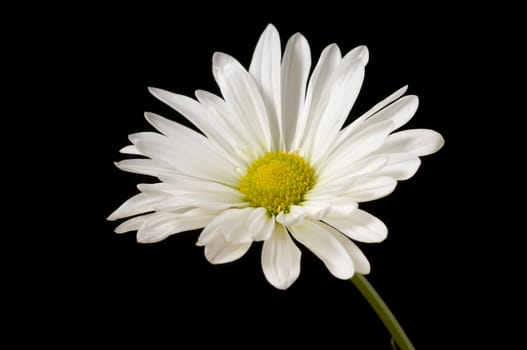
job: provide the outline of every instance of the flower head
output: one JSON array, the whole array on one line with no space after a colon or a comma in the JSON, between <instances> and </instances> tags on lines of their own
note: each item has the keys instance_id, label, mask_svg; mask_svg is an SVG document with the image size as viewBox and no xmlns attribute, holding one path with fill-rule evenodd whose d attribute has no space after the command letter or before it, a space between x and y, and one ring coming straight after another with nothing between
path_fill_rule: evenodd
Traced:
<instances>
[{"instance_id":1,"label":"flower head","mask_svg":"<svg viewBox=\"0 0 527 350\"><path fill-rule=\"evenodd\" d=\"M419 104L416 96L404 96L407 87L401 88L343 128L344 123L360 90L369 56L367 48L361 45L342 56L338 46L333 43L324 49L310 76L311 56L307 40L300 34L295 34L288 41L282 58L279 34L274 26L269 25L260 37L248 71L234 57L216 52L213 57L213 73L223 98L205 91L196 91L197 100L156 88L150 88L151 93L191 121L203 134L152 113L145 113L146 120L161 133L145 132L130 135L131 144L120 151L142 157L115 163L121 170L158 177L159 183L137 185L140 193L129 199L109 216L110 220L132 217L115 228L117 233L137 230L137 241L144 243L158 242L175 233L202 228L197 244L204 247L206 259L215 264L230 262L243 256L254 241L263 241L261 260L264 274L272 286L287 289L299 276L301 253L295 241L305 246L320 258L334 276L343 279L350 279L354 273L367 274L370 270L369 262L354 242L379 242L385 239L388 229L379 219L358 208L358 203L377 199L392 193L398 181L412 177L420 165L420 157L440 150L444 141L440 134L432 130L418 129L393 132L412 118Z\"/></svg>"}]
</instances>

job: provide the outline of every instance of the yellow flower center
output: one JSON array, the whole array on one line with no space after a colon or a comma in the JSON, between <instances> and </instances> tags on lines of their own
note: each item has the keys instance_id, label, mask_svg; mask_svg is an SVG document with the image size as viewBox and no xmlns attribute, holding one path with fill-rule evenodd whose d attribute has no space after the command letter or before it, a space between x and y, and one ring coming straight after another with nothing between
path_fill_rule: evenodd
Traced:
<instances>
[{"instance_id":1,"label":"yellow flower center","mask_svg":"<svg viewBox=\"0 0 527 350\"><path fill-rule=\"evenodd\" d=\"M247 196L247 199L253 207L265 207L270 215L276 215L283 211L287 213L291 205L297 205L301 203L306 192L312 188L315 183L314 169L300 156L296 153L276 152L269 152L264 155L253 162L247 170L246 174L241 178L239 190Z\"/></svg>"}]
</instances>

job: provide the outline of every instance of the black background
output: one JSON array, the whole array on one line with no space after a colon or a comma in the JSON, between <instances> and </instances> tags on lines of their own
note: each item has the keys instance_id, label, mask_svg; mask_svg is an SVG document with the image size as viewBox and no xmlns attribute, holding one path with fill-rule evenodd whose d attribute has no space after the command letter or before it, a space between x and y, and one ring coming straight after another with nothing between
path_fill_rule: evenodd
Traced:
<instances>
[{"instance_id":1,"label":"black background","mask_svg":"<svg viewBox=\"0 0 527 350\"><path fill-rule=\"evenodd\" d=\"M147 339L152 342L167 341L169 347L182 348L205 345L241 347L317 344L322 348L389 349L389 335L351 282L335 279L312 253L303 248L301 276L287 291L278 291L266 282L260 267L261 244L255 244L241 260L219 267L208 263L195 243L199 232L180 233L154 245L136 244L134 233L117 235L112 232L117 223L104 220L118 205L137 192L135 184L155 179L121 172L112 163L125 157L117 151L128 143L127 134L152 129L141 115L148 110L189 125L187 121L148 94L147 85L187 95L200 88L218 93L211 72L211 55L218 50L232 55L247 67L259 36L269 22L279 29L283 47L290 36L299 31L309 40L314 66L323 47L335 41L344 53L363 43L371 52L364 85L351 114L351 120L403 85L421 98L418 112L405 128L429 128L439 131L447 141L442 151L424 158L419 172L410 180L401 182L392 196L361 206L387 223L389 238L381 244L361 245L373 266L369 279L389 305L418 349L450 348L452 343L469 345L481 338L481 330L472 331L467 326L495 307L472 289L500 269L492 259L493 253L481 245L488 242L474 220L484 221L489 212L476 210L491 195L483 193L472 171L488 156L489 142L481 142L482 128L491 122L488 81L495 74L490 63L500 57L495 48L506 36L499 33L488 16L476 9L414 8L351 10L336 4L323 10L287 11L280 7L246 4L245 8L202 5L192 9L174 9L168 6L135 6L61 9L65 13L44 21L33 33L34 45L29 49L39 61L26 58L39 79L26 78L33 88L50 93L57 115L43 122L60 136L47 136L40 151L53 157L36 157L51 189L40 205L54 213L45 217L43 235L38 230L32 243L21 247L37 261L17 277L17 294L23 296L15 324L53 331L38 332L40 338L60 343L109 344L110 338L120 344ZM46 169L56 163L61 165L56 172Z\"/></svg>"}]
</instances>

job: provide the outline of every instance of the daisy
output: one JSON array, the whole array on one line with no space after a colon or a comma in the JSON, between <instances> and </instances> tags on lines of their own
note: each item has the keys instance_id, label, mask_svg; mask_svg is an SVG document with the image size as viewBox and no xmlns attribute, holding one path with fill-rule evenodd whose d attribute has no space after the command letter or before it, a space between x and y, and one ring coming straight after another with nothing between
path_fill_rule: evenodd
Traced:
<instances>
[{"instance_id":1,"label":"daisy","mask_svg":"<svg viewBox=\"0 0 527 350\"><path fill-rule=\"evenodd\" d=\"M312 251L336 278L349 279L355 274L369 274L369 261L353 241L372 243L384 241L388 230L381 220L359 208L357 204L384 197L393 191L398 181L412 177L420 165L420 157L436 152L445 142L436 131L421 129L395 131L411 119L418 106L418 97L410 95L404 96L407 86L399 89L343 128L344 123L360 91L369 57L367 47L359 46L342 56L338 46L333 43L324 49L311 74L311 56L308 41L299 33L288 40L282 57L279 34L273 25L269 25L259 39L248 71L234 57L218 52L213 55L213 74L223 97L198 89L195 99L156 88L148 89L152 94L191 121L202 133L152 113L145 113L146 120L160 133L143 132L130 135L131 144L122 149L122 153L142 156L117 162L117 167L125 171L153 176L159 179L158 183L138 185L139 193L128 200L109 216L109 221L132 216L116 228L117 234L137 230L137 241L143 243L158 242L176 233L203 228L197 242L204 250L207 260L214 264L231 262L243 256L255 241L263 241L261 263L265 277L276 288L287 289L299 277L301 253L297 242Z\"/></svg>"}]
</instances>

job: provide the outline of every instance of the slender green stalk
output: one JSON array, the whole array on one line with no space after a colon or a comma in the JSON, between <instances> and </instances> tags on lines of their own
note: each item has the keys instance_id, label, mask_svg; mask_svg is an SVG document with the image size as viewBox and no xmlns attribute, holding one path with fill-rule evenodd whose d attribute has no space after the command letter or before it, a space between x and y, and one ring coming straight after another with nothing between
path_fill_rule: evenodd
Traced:
<instances>
[{"instance_id":1,"label":"slender green stalk","mask_svg":"<svg viewBox=\"0 0 527 350\"><path fill-rule=\"evenodd\" d=\"M392 348L396 344L394 349L407 350L415 350L415 349L408 337L391 311L373 287L364 276L356 273L351 280L370 304L392 336Z\"/></svg>"}]
</instances>

